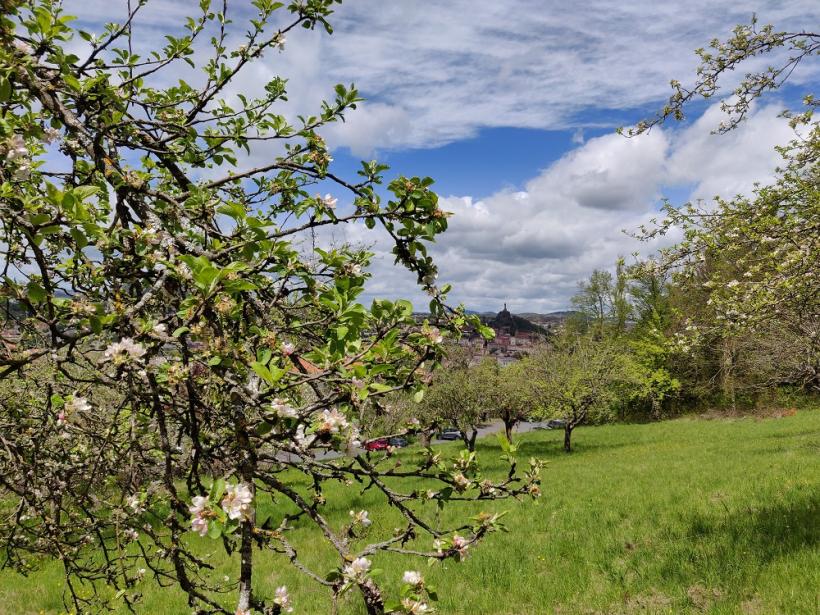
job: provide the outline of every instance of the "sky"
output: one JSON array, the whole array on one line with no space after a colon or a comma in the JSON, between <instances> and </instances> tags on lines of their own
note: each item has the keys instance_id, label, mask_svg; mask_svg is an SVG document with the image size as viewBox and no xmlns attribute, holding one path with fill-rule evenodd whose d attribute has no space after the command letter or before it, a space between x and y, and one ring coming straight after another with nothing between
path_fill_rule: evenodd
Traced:
<instances>
[{"instance_id":1,"label":"sky","mask_svg":"<svg viewBox=\"0 0 820 615\"><path fill-rule=\"evenodd\" d=\"M323 133L333 150L335 172L351 177L361 160L377 159L392 166L389 175L431 176L444 209L453 213L449 229L431 249L440 267L439 281L453 284L450 300L476 310L499 310L505 301L513 312L548 312L567 308L579 282L597 268L611 269L619 256L648 253L677 238L674 234L650 244L639 242L629 234L656 216L664 198L675 204L751 193L756 182L770 182L779 158L774 148L795 136L779 113L820 84L820 63L800 65L785 90L761 100L738 129L726 135L711 134L722 118L717 102L695 104L685 122L665 125L632 140L615 134L615 128L652 116L670 94L669 79L691 84L698 60L693 51L716 37L726 38L735 24L748 23L753 15L781 30L803 30L820 24L820 5L814 0L692 1L636 0L574 2L522 0L348 0L335 9L333 35L299 30L290 33L283 52L270 55L239 79L237 90L252 94L277 74L288 79L289 99L283 111L291 116L316 110L336 82L354 83L367 101ZM325 239L363 243L376 252L365 297L409 298L422 310L426 302L410 275L393 265L388 243L356 224ZM137 44L147 48L177 27L196 4L186 0L151 0L138 23ZM90 30L104 21L116 21L124 12L125 0L66 0L63 5ZM237 25L249 12L249 2L235 0L228 5ZM272 151L254 151L248 165L270 157ZM235 27L234 42L241 43L242 30Z\"/></svg>"}]
</instances>

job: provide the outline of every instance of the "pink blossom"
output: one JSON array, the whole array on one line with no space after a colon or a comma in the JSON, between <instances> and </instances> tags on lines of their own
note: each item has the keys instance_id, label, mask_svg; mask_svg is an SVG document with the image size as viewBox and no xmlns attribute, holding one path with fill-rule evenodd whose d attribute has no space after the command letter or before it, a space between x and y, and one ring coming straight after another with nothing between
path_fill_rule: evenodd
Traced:
<instances>
[{"instance_id":1,"label":"pink blossom","mask_svg":"<svg viewBox=\"0 0 820 615\"><path fill-rule=\"evenodd\" d=\"M201 536L206 536L208 532L208 520L202 517L197 516L193 518L191 522L192 530L199 534Z\"/></svg>"},{"instance_id":2,"label":"pink blossom","mask_svg":"<svg viewBox=\"0 0 820 615\"><path fill-rule=\"evenodd\" d=\"M293 607L291 606L290 597L287 590L287 586L281 586L276 588L273 603L279 606L282 611L289 613L293 612Z\"/></svg>"},{"instance_id":3,"label":"pink blossom","mask_svg":"<svg viewBox=\"0 0 820 615\"><path fill-rule=\"evenodd\" d=\"M251 504L254 498L249 486L245 483L239 483L235 485L228 485L225 491L225 495L222 500L221 505L223 509L227 514L230 519L249 519L251 514Z\"/></svg>"}]
</instances>

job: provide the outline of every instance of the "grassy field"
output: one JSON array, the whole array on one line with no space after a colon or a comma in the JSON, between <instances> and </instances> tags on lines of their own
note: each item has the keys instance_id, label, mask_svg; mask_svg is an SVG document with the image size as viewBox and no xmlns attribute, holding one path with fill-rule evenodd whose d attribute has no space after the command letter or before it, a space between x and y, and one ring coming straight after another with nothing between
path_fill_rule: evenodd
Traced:
<instances>
[{"instance_id":1,"label":"grassy field","mask_svg":"<svg viewBox=\"0 0 820 615\"><path fill-rule=\"evenodd\" d=\"M606 613L694 613L801 614L820 613L820 414L817 408L779 419L680 420L644 425L619 425L578 429L575 434L576 452L568 456L560 451L561 432L537 432L521 436L520 457L539 456L548 461L543 476L544 497L536 503L494 503L481 509L509 509L510 533L492 535L463 563L450 562L427 570L424 562L384 556L374 562L387 579L398 581L403 569L420 568L440 592L439 612L471 614ZM62 613L60 567L48 562L37 574L24 578L8 571L0 573L0 614ZM328 594L305 581L270 553L257 579L257 589L266 595L283 582L290 587L299 613L329 613ZM370 529L377 534L389 532L397 518L389 511L378 510L376 495L348 488L328 517L342 525L349 509L367 508L376 519L386 519ZM190 612L180 594L155 588L145 580L142 613L181 614ZM337 564L306 527L294 531L308 563L325 572ZM490 437L478 445L480 456L491 464L501 452L496 441ZM235 563L214 551L212 560L220 574L235 574ZM357 595L351 595L341 606L341 613L362 613ZM215 544L202 540L203 554Z\"/></svg>"}]
</instances>

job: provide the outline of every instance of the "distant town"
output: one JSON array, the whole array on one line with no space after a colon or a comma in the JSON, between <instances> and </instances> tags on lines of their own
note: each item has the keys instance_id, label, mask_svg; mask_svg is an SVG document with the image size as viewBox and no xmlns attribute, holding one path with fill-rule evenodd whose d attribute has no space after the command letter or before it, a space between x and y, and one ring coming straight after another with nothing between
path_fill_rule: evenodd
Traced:
<instances>
[{"instance_id":1,"label":"distant town","mask_svg":"<svg viewBox=\"0 0 820 615\"><path fill-rule=\"evenodd\" d=\"M470 348L474 359L479 360L484 357L494 357L503 366L522 358L533 346L548 340L573 312L555 312L546 314L528 313L517 315L511 313L505 304L499 313L486 312L478 314L481 321L495 331L495 339L485 340L478 332L473 331L463 337L459 342L461 346Z\"/></svg>"}]
</instances>

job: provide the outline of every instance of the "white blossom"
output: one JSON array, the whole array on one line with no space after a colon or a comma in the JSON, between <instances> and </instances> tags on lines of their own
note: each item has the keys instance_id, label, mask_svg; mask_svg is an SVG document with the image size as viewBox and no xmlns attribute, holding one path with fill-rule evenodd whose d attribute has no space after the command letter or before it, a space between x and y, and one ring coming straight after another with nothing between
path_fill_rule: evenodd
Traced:
<instances>
[{"instance_id":1,"label":"white blossom","mask_svg":"<svg viewBox=\"0 0 820 615\"><path fill-rule=\"evenodd\" d=\"M281 351L283 355L288 356L294 353L296 348L294 344L289 342L284 342L281 347Z\"/></svg>"},{"instance_id":2,"label":"white blossom","mask_svg":"<svg viewBox=\"0 0 820 615\"><path fill-rule=\"evenodd\" d=\"M338 199L334 197L329 193L319 199L323 205L331 209L335 208L337 203Z\"/></svg>"},{"instance_id":3,"label":"white blossom","mask_svg":"<svg viewBox=\"0 0 820 615\"><path fill-rule=\"evenodd\" d=\"M458 491L464 491L470 484L470 480L461 473L458 473L453 477L453 481Z\"/></svg>"},{"instance_id":4,"label":"white blossom","mask_svg":"<svg viewBox=\"0 0 820 615\"><path fill-rule=\"evenodd\" d=\"M366 527L370 526L372 524L372 520L369 519L368 512L365 510L361 510L357 512L350 510L349 514L352 519L353 524L357 524Z\"/></svg>"},{"instance_id":5,"label":"white blossom","mask_svg":"<svg viewBox=\"0 0 820 615\"><path fill-rule=\"evenodd\" d=\"M335 434L338 433L349 426L349 423L346 417L335 408L331 410L324 410L319 417L318 422L318 431Z\"/></svg>"},{"instance_id":6,"label":"white blossom","mask_svg":"<svg viewBox=\"0 0 820 615\"><path fill-rule=\"evenodd\" d=\"M254 499L249 486L245 483L239 483L235 485L228 485L225 491L225 495L222 500L221 505L223 509L227 514L230 519L250 519L251 509L251 504Z\"/></svg>"},{"instance_id":7,"label":"white blossom","mask_svg":"<svg viewBox=\"0 0 820 615\"><path fill-rule=\"evenodd\" d=\"M298 415L297 411L284 400L276 397L272 402L272 411L282 418L296 418Z\"/></svg>"},{"instance_id":8,"label":"white blossom","mask_svg":"<svg viewBox=\"0 0 820 615\"><path fill-rule=\"evenodd\" d=\"M469 547L468 540L455 533L452 540L452 547L458 551L459 555L463 557L466 553Z\"/></svg>"},{"instance_id":9,"label":"white blossom","mask_svg":"<svg viewBox=\"0 0 820 615\"><path fill-rule=\"evenodd\" d=\"M405 613L412 615L424 615L432 612L430 608L424 601L414 600L408 597L403 599L401 603Z\"/></svg>"},{"instance_id":10,"label":"white blossom","mask_svg":"<svg viewBox=\"0 0 820 615\"><path fill-rule=\"evenodd\" d=\"M192 503L189 507L189 511L192 515L197 516L202 516L203 512L207 509L209 500L207 496L194 496L192 499Z\"/></svg>"},{"instance_id":11,"label":"white blossom","mask_svg":"<svg viewBox=\"0 0 820 615\"><path fill-rule=\"evenodd\" d=\"M50 144L52 143L60 137L60 131L57 129L52 127L48 127L44 129L43 140L45 143Z\"/></svg>"},{"instance_id":12,"label":"white blossom","mask_svg":"<svg viewBox=\"0 0 820 615\"><path fill-rule=\"evenodd\" d=\"M107 360L111 360L115 364L123 364L130 361L139 362L146 353L144 346L138 342L134 342L131 337L126 337L117 342L109 345L105 351L104 355Z\"/></svg>"},{"instance_id":13,"label":"white blossom","mask_svg":"<svg viewBox=\"0 0 820 615\"><path fill-rule=\"evenodd\" d=\"M65 411L69 413L78 413L87 412L92 409L86 398L75 395L65 403Z\"/></svg>"},{"instance_id":14,"label":"white blossom","mask_svg":"<svg viewBox=\"0 0 820 615\"><path fill-rule=\"evenodd\" d=\"M126 504L135 514L139 514L144 512L144 508L142 504L140 496L138 494L134 494L126 498Z\"/></svg>"},{"instance_id":15,"label":"white blossom","mask_svg":"<svg viewBox=\"0 0 820 615\"><path fill-rule=\"evenodd\" d=\"M29 162L25 161L16 168L13 173L13 179L17 181L21 181L28 180L31 175L31 167Z\"/></svg>"},{"instance_id":16,"label":"white blossom","mask_svg":"<svg viewBox=\"0 0 820 615\"><path fill-rule=\"evenodd\" d=\"M419 586L423 584L423 577L421 573L417 571L405 571L403 577L403 582L410 585L415 586Z\"/></svg>"},{"instance_id":17,"label":"white blossom","mask_svg":"<svg viewBox=\"0 0 820 615\"><path fill-rule=\"evenodd\" d=\"M355 559L343 569L343 575L352 580L362 579L367 573L371 565L371 561L363 557L359 557Z\"/></svg>"},{"instance_id":18,"label":"white blossom","mask_svg":"<svg viewBox=\"0 0 820 615\"><path fill-rule=\"evenodd\" d=\"M7 140L6 147L7 151L6 158L10 162L18 159L27 157L28 151L24 138L18 134L14 134Z\"/></svg>"},{"instance_id":19,"label":"white blossom","mask_svg":"<svg viewBox=\"0 0 820 615\"><path fill-rule=\"evenodd\" d=\"M279 606L282 611L288 613L293 612L293 608L291 605L290 598L286 586L281 586L276 588L273 603Z\"/></svg>"},{"instance_id":20,"label":"white blossom","mask_svg":"<svg viewBox=\"0 0 820 615\"><path fill-rule=\"evenodd\" d=\"M208 532L208 520L202 517L194 517L191 523L193 531L204 537Z\"/></svg>"}]
</instances>

